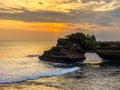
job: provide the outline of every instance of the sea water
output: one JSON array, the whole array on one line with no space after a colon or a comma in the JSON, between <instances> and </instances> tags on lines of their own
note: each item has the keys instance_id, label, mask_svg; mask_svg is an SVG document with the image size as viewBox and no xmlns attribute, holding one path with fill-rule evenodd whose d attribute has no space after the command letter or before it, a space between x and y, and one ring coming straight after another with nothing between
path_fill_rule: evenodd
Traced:
<instances>
[{"instance_id":1,"label":"sea water","mask_svg":"<svg viewBox=\"0 0 120 90\"><path fill-rule=\"evenodd\" d=\"M47 62L42 61L37 58L46 50L49 50L51 47L56 45L56 41L0 41L0 89L3 90L3 89L8 90L16 90L16 88L19 88L25 90L33 90L33 86L35 90L40 90L42 86L43 87L46 88L41 90L49 90L48 87L53 89L49 89L51 90L55 90L52 87L56 88L58 90L120 90L120 67L113 66L109 66L105 65L106 66L100 66L100 62L101 64L103 60L95 53L87 53L85 54L86 58L83 65L79 64L71 65L57 63ZM12 84L3 84L5 83L14 83ZM20 83L15 83L17 82L22 82Z\"/></svg>"},{"instance_id":2,"label":"sea water","mask_svg":"<svg viewBox=\"0 0 120 90\"><path fill-rule=\"evenodd\" d=\"M50 76L59 75L75 71L81 68L78 67L62 68L56 68L52 65L44 62L38 59L38 56L42 54L44 51L49 49L56 44L55 43L54 41L0 41L0 83L8 83L19 82L24 80L35 79L41 77L46 77Z\"/></svg>"}]
</instances>

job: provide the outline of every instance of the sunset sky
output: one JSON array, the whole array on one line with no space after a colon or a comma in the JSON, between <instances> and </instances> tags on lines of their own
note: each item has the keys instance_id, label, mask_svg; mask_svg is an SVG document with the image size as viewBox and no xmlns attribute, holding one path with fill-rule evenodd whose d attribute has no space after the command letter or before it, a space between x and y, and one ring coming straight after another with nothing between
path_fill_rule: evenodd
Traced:
<instances>
[{"instance_id":1,"label":"sunset sky","mask_svg":"<svg viewBox=\"0 0 120 90\"><path fill-rule=\"evenodd\" d=\"M55 40L59 37L63 37L65 35L76 32L83 32L89 34L94 34L97 38L97 40L120 40L120 0L1 0L0 3L0 40Z\"/></svg>"}]
</instances>

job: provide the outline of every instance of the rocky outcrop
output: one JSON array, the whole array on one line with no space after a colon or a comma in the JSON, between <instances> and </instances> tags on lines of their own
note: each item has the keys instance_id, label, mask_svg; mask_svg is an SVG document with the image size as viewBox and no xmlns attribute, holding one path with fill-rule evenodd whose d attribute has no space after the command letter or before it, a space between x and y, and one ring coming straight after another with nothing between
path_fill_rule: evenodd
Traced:
<instances>
[{"instance_id":1,"label":"rocky outcrop","mask_svg":"<svg viewBox=\"0 0 120 90\"><path fill-rule=\"evenodd\" d=\"M99 56L105 60L111 60L115 61L120 60L120 50L97 50L96 52Z\"/></svg>"},{"instance_id":2,"label":"rocky outcrop","mask_svg":"<svg viewBox=\"0 0 120 90\"><path fill-rule=\"evenodd\" d=\"M99 65L105 66L109 65L110 66L119 66L120 64L120 50L97 50L97 54L103 59L103 62Z\"/></svg>"},{"instance_id":3,"label":"rocky outcrop","mask_svg":"<svg viewBox=\"0 0 120 90\"><path fill-rule=\"evenodd\" d=\"M89 36L91 35L86 35L82 33L76 33L74 34L68 35L66 38L58 39L57 45L54 47L53 47L49 50L44 52L42 56L39 57L40 60L48 61L53 62L63 63L67 63L82 62L84 59L85 61L85 55L84 57L85 52L96 52L99 56L105 60L111 61L114 62L120 62L120 42L97 42L95 37L93 36L95 35Z\"/></svg>"},{"instance_id":4,"label":"rocky outcrop","mask_svg":"<svg viewBox=\"0 0 120 90\"><path fill-rule=\"evenodd\" d=\"M82 62L84 59L85 61L85 55L84 57L85 52L82 51L81 45L77 43L73 43L69 41L66 39L58 39L58 41L57 45L50 50L46 51L45 51L43 55L38 58L45 61L55 62L60 63L67 63Z\"/></svg>"},{"instance_id":5,"label":"rocky outcrop","mask_svg":"<svg viewBox=\"0 0 120 90\"><path fill-rule=\"evenodd\" d=\"M117 66L118 65L119 67L120 63L120 42L116 42L112 41L114 42L98 42L98 44L96 52L103 60L104 61L100 64L105 65L113 65Z\"/></svg>"}]
</instances>

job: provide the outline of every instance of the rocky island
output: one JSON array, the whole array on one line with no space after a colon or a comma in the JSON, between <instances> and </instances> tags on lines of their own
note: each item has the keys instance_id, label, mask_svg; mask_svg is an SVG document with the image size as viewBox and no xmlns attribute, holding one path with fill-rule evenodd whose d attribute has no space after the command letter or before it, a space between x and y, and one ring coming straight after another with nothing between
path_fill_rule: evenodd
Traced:
<instances>
[{"instance_id":1,"label":"rocky island","mask_svg":"<svg viewBox=\"0 0 120 90\"><path fill-rule=\"evenodd\" d=\"M64 38L60 38L58 39L57 44L56 46L51 48L50 50L46 51L45 51L43 55L38 58L45 61L49 61L61 63L70 63L79 62L83 62L84 59L85 61L85 57L84 55L87 49L88 50L92 50L90 49L94 50L96 45L96 40L94 36L86 35L82 33L77 33L69 35Z\"/></svg>"},{"instance_id":2,"label":"rocky island","mask_svg":"<svg viewBox=\"0 0 120 90\"><path fill-rule=\"evenodd\" d=\"M96 39L94 35L86 35L82 33L75 33L70 35L69 35L64 38L59 38L57 42L57 45L53 47L49 50L44 52L42 56L39 56L40 61L41 60L53 62L62 63L69 63L82 62L86 59L85 58L84 54L87 52L94 52L98 54L99 56L105 60L108 60L114 62L120 63L119 61L120 59L120 42L100 42L96 41Z\"/></svg>"}]
</instances>

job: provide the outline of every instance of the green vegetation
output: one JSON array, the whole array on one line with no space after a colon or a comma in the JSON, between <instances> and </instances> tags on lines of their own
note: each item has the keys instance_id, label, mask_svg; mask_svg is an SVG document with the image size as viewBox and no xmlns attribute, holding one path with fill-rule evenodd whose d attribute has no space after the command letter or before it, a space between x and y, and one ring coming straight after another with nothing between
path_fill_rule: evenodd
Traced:
<instances>
[{"instance_id":1,"label":"green vegetation","mask_svg":"<svg viewBox=\"0 0 120 90\"><path fill-rule=\"evenodd\" d=\"M97 45L96 39L94 35L90 36L91 35L86 35L83 33L76 33L66 36L67 39L73 43L77 43L81 45L82 49L87 50L91 50L96 49L96 43Z\"/></svg>"}]
</instances>

